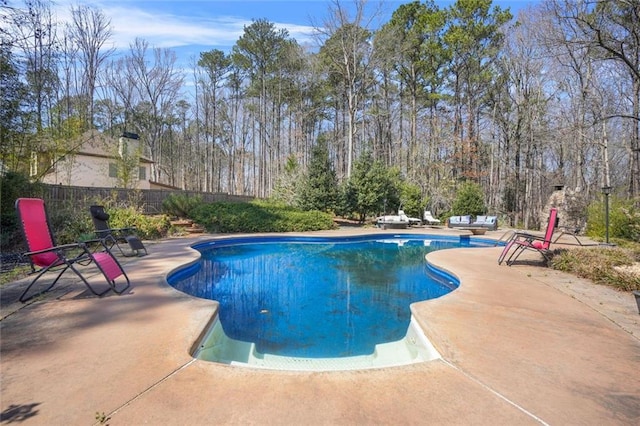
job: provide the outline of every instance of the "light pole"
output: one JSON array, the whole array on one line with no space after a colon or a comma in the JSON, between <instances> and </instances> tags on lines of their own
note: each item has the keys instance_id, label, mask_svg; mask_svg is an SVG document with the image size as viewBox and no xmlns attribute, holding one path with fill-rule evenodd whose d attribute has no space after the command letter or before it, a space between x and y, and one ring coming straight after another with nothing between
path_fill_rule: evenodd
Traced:
<instances>
[{"instance_id":1,"label":"light pole","mask_svg":"<svg viewBox=\"0 0 640 426\"><path fill-rule=\"evenodd\" d=\"M604 186L603 188L602 186L602 191L605 196L605 242L608 246L609 242L609 197L612 188L609 186Z\"/></svg>"}]
</instances>

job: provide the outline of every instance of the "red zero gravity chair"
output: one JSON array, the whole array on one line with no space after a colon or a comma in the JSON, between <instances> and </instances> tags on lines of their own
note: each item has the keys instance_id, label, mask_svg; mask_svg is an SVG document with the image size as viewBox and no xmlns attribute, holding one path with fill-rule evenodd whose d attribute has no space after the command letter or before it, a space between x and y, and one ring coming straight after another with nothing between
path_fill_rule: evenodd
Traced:
<instances>
[{"instance_id":1,"label":"red zero gravity chair","mask_svg":"<svg viewBox=\"0 0 640 426\"><path fill-rule=\"evenodd\" d=\"M547 228L544 237L534 235L522 232L516 232L506 244L498 260L499 265L506 259L507 265L511 266L523 251L527 250L531 250L539 252L547 261L549 260L550 246L552 242L552 237L558 222L557 212L557 208L551 208ZM506 256L511 251L509 257Z\"/></svg>"},{"instance_id":2,"label":"red zero gravity chair","mask_svg":"<svg viewBox=\"0 0 640 426\"><path fill-rule=\"evenodd\" d=\"M71 269L83 282L92 293L98 296L102 296L111 290L118 294L122 294L130 285L129 279L119 263L103 243L99 240L93 240L86 243L74 243L57 246L50 228L44 201L40 199L30 198L21 198L16 201L16 208L27 246L29 251L22 254L30 260L32 272L38 274L20 296L20 302L25 302L48 291L52 288L67 269ZM96 291L76 267L75 264L86 265L95 264L106 280L109 287L101 292ZM56 271L58 276L43 290L27 297L29 290L48 271ZM100 245L99 251L92 252L88 247L87 243L95 243ZM122 288L118 289L115 281L121 275L125 281Z\"/></svg>"}]
</instances>

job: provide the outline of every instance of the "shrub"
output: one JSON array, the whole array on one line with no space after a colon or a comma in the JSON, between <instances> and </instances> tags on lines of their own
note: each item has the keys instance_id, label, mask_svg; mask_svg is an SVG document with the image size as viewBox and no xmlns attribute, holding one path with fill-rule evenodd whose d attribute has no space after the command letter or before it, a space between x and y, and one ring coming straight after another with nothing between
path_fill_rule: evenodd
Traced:
<instances>
[{"instance_id":1,"label":"shrub","mask_svg":"<svg viewBox=\"0 0 640 426\"><path fill-rule=\"evenodd\" d=\"M346 183L340 196L341 204L338 209L341 214L349 216L354 213L362 223L369 216L382 212L397 211L400 204L400 185L402 181L398 168L389 168L379 160L373 161L371 153L367 152L354 164L353 173Z\"/></svg>"},{"instance_id":2,"label":"shrub","mask_svg":"<svg viewBox=\"0 0 640 426\"><path fill-rule=\"evenodd\" d=\"M613 196L610 197L609 218L609 236L614 239L623 239L633 241L640 241L640 210L635 205L634 200L623 200ZM588 215L586 235L594 239L604 239L606 223L605 216L605 205L603 201L599 201L590 204L588 208Z\"/></svg>"},{"instance_id":3,"label":"shrub","mask_svg":"<svg viewBox=\"0 0 640 426\"><path fill-rule=\"evenodd\" d=\"M617 247L597 248L579 248L568 250L562 250L552 258L550 265L552 268L566 272L572 273L580 277L589 279L596 283L610 286L625 291L640 290L640 276L620 267L630 266L635 262L640 261L640 250L636 244L635 250Z\"/></svg>"},{"instance_id":4,"label":"shrub","mask_svg":"<svg viewBox=\"0 0 640 426\"><path fill-rule=\"evenodd\" d=\"M318 211L301 211L289 206L267 202L255 201L250 203L219 202L200 205L193 210L191 218L209 232L227 233L248 232L287 232L294 231L298 232L318 230L333 229L335 225L330 214Z\"/></svg>"},{"instance_id":5,"label":"shrub","mask_svg":"<svg viewBox=\"0 0 640 426\"><path fill-rule=\"evenodd\" d=\"M164 215L149 216L132 207L123 208L106 211L110 214L109 223L110 227L117 228L136 227L136 234L142 239L154 239L161 238L167 235L171 225L168 216Z\"/></svg>"},{"instance_id":6,"label":"shrub","mask_svg":"<svg viewBox=\"0 0 640 426\"><path fill-rule=\"evenodd\" d=\"M162 212L172 217L186 218L190 217L192 210L199 205L202 204L202 196L196 196L191 197L182 194L171 194L165 198L162 203Z\"/></svg>"},{"instance_id":7,"label":"shrub","mask_svg":"<svg viewBox=\"0 0 640 426\"><path fill-rule=\"evenodd\" d=\"M452 208L451 215L471 215L475 216L484 214L486 210L482 189L478 184L471 182L464 182L457 192Z\"/></svg>"},{"instance_id":8,"label":"shrub","mask_svg":"<svg viewBox=\"0 0 640 426\"><path fill-rule=\"evenodd\" d=\"M56 239L56 244L63 244L72 243L81 240L86 240L95 238L94 227L91 219L89 215L69 204L61 208L60 207L53 209L48 207L48 212L52 231Z\"/></svg>"},{"instance_id":9,"label":"shrub","mask_svg":"<svg viewBox=\"0 0 640 426\"><path fill-rule=\"evenodd\" d=\"M402 207L406 214L409 216L421 218L423 207L426 203L423 200L420 188L417 185L406 182L401 182L400 188Z\"/></svg>"},{"instance_id":10,"label":"shrub","mask_svg":"<svg viewBox=\"0 0 640 426\"><path fill-rule=\"evenodd\" d=\"M298 202L300 189L302 185L303 172L297 161L296 157L292 153L287 159L283 170L279 175L276 181L272 197L275 202L282 202L294 205Z\"/></svg>"},{"instance_id":11,"label":"shrub","mask_svg":"<svg viewBox=\"0 0 640 426\"><path fill-rule=\"evenodd\" d=\"M35 183L31 183L26 175L13 172L8 172L0 177L0 230L0 246L3 252L10 251L12 247L22 242L22 234L18 225L17 214L15 210L15 202L17 198L24 197L41 197L41 185Z\"/></svg>"}]
</instances>

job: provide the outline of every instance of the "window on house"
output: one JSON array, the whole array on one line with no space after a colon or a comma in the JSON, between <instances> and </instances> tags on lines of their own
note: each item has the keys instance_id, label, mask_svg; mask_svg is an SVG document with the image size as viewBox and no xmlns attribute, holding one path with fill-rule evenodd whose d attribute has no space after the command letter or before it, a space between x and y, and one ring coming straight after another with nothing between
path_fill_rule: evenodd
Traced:
<instances>
[{"instance_id":1,"label":"window on house","mask_svg":"<svg viewBox=\"0 0 640 426\"><path fill-rule=\"evenodd\" d=\"M139 167L139 180L146 180L146 168L144 167Z\"/></svg>"},{"instance_id":2,"label":"window on house","mask_svg":"<svg viewBox=\"0 0 640 426\"><path fill-rule=\"evenodd\" d=\"M117 178L118 176L118 168L116 163L109 163L109 177L113 178Z\"/></svg>"}]
</instances>

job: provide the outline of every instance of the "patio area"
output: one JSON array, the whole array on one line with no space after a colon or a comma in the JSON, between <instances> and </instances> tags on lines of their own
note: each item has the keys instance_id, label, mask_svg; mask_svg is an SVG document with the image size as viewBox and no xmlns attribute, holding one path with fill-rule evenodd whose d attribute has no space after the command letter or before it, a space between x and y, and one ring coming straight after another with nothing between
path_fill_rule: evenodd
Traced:
<instances>
[{"instance_id":1,"label":"patio area","mask_svg":"<svg viewBox=\"0 0 640 426\"><path fill-rule=\"evenodd\" d=\"M189 246L212 235L145 242L150 255L138 258L120 258L133 286L122 297L111 294L99 299L88 294L80 281L70 272L46 297L25 305L15 301L26 279L1 288L0 354L1 360L0 423L81 425L107 423L111 425L155 424L168 425L233 424L315 425L410 424L513 424L640 425L640 316L632 293L622 293L540 266L538 253L523 254L515 266L497 265L500 248L466 248L438 251L428 255L429 262L458 276L461 287L443 298L412 304L413 314L443 358L431 362L384 369L338 372L288 372L240 368L192 359L190 349L215 313L217 302L196 299L178 292L165 283L166 274L199 256ZM378 233L399 233L391 230L354 229L313 233L319 235ZM414 227L400 232L456 235L466 231ZM498 238L504 231L490 231L478 238Z\"/></svg>"}]
</instances>

